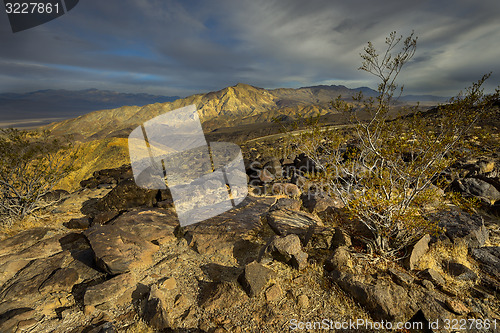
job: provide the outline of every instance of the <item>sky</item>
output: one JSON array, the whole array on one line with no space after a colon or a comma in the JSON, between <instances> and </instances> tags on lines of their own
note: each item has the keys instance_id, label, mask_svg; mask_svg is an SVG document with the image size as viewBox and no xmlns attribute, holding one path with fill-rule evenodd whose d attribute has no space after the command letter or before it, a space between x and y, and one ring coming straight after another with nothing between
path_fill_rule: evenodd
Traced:
<instances>
[{"instance_id":1,"label":"sky","mask_svg":"<svg viewBox=\"0 0 500 333\"><path fill-rule=\"evenodd\" d=\"M184 97L192 94L218 90L241 82L264 88L341 84L351 88L366 86L376 89L378 82L375 77L358 69L361 64L360 53L370 40L378 50L384 50L384 38L393 30L405 37L413 31L418 38L416 54L403 70L398 82L405 85L405 94L429 94L452 97L488 72L494 72L485 86L487 92L500 85L500 0L473 1L457 0L423 1L390 0L386 1L360 0L341 1L331 0L247 0L189 0L179 1L157 0L81 0L79 4L66 14L52 21L28 30L12 33L6 13L0 13L0 92L24 92L45 89L65 89L76 90L93 88L133 93L145 93Z\"/></svg>"}]
</instances>

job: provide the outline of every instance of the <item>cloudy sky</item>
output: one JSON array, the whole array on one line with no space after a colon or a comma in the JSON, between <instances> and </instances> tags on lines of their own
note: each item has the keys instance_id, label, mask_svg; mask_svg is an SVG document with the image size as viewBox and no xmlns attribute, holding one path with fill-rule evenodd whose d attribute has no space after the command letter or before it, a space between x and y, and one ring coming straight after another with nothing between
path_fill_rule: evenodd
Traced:
<instances>
[{"instance_id":1,"label":"cloudy sky","mask_svg":"<svg viewBox=\"0 0 500 333\"><path fill-rule=\"evenodd\" d=\"M152 0L81 0L77 6L64 16L43 25L17 33L12 33L5 12L0 13L0 92L23 92L41 89L78 89L97 88L117 91L186 96L195 93L217 90L241 82L265 88L296 87L324 84L342 84L352 88L362 86L376 87L377 81L366 73L358 70L361 61L359 55L368 41L373 41L376 47L383 48L385 37L393 30L406 36L413 30L418 37L417 53L401 75L407 94L429 94L452 96L489 71L494 72L486 87L489 91L500 84L500 0L469 1L461 0L422 1L390 0L386 1L356 0L345 1L325 0L308 1L300 0L186 0L180 1Z\"/></svg>"}]
</instances>

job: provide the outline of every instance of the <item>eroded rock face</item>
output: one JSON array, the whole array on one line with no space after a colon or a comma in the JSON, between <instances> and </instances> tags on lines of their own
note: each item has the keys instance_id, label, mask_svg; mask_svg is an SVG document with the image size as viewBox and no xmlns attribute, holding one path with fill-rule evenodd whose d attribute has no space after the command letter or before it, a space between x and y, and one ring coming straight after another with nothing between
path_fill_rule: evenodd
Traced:
<instances>
[{"instance_id":1,"label":"eroded rock face","mask_svg":"<svg viewBox=\"0 0 500 333\"><path fill-rule=\"evenodd\" d=\"M427 236L413 250L413 270L407 270L395 263L386 270L377 268L369 273L363 270L356 238L351 239L353 229L341 218L333 225L326 219L342 210L320 200L311 204L309 213L303 211L302 200L271 197L249 197L235 209L197 224L179 228L169 193L160 191L154 197L156 208L140 200L128 206L96 213L110 213L101 226L95 223L89 230L81 231L88 226L73 220L76 230L58 229L35 229L0 242L0 332L19 332L23 330L38 332L115 332L135 322L139 317L156 330L220 332L252 331L281 331L291 317L311 313L311 317L329 318L343 312L339 301L348 297L354 300L355 313L378 320L405 321L420 317L427 323L434 320L467 318L471 311L475 316L494 317L492 295L500 290L498 271L498 247L475 247L484 244L482 219L460 212L439 215L448 228L447 236L453 241L464 240L470 243L471 266L475 271L476 261L481 271L477 275L465 265L452 262L442 263L441 268L449 274L444 282L431 270L418 274L415 264L429 241ZM450 291L445 284L450 278L474 286L474 298L470 300Z\"/></svg>"}]
</instances>

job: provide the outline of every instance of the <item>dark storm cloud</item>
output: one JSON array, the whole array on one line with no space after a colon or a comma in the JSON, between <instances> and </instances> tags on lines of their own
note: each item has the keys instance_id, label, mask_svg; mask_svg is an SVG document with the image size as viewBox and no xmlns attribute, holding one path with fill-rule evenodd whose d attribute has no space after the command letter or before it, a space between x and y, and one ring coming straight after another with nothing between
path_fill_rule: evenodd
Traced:
<instances>
[{"instance_id":1,"label":"dark storm cloud","mask_svg":"<svg viewBox=\"0 0 500 333\"><path fill-rule=\"evenodd\" d=\"M492 71L500 76L500 49L497 45L500 38L500 26L497 15L500 5L497 0L476 3L468 1L386 1L382 3L365 0L342 1L264 0L245 1L223 0L193 1L160 1L107 0L103 1L83 1L69 13L47 24L15 34L10 31L6 15L0 15L0 91L22 91L50 88L83 89L92 87L120 91L178 95L214 90L241 82L269 88L284 86L302 86L320 84L344 84L348 86L376 86L376 82L367 74L356 70L360 65L359 54L370 39L381 49L388 32L395 30L405 35L414 30L419 39L417 54L401 76L408 93L454 94L485 73ZM489 87L500 84L495 73L490 80Z\"/></svg>"}]
</instances>

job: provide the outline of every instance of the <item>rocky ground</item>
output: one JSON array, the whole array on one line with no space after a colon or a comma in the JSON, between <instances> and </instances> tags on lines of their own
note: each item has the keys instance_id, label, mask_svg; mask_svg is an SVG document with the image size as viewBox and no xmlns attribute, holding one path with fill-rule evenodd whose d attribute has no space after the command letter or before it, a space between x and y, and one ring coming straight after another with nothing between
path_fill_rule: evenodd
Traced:
<instances>
[{"instance_id":1,"label":"rocky ground","mask_svg":"<svg viewBox=\"0 0 500 333\"><path fill-rule=\"evenodd\" d=\"M500 330L500 222L500 159L498 153L458 163L444 176L451 177L454 190L479 200L482 206L478 211L449 204L449 209L434 215L446 232L438 238L426 235L408 251L406 259L396 263L382 260L375 263L364 258L352 224L343 217L341 204L332 197L308 192L310 182L300 170L307 170L311 163L304 154L280 160L259 154L259 148L246 147L248 161L260 161L246 167L251 193L237 208L200 223L180 228L168 191L144 190L136 187L129 167L96 172L93 177L81 183L81 189L71 194L63 194L63 201L28 230L14 233L0 240L0 332L276 332L313 327L309 331L324 331L327 323L335 332L335 326L352 320L375 324L383 321L421 323L425 328L438 320L438 331L460 331L465 319L468 332L494 332ZM391 331L343 325L336 331ZM456 328L447 330L446 323Z\"/></svg>"}]
</instances>

